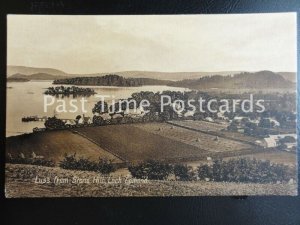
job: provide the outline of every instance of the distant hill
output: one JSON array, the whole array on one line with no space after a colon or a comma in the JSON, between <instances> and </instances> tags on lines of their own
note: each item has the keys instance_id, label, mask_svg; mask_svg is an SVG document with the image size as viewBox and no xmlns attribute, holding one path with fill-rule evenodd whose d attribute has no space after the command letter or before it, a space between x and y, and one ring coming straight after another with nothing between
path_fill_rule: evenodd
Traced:
<instances>
[{"instance_id":1,"label":"distant hill","mask_svg":"<svg viewBox=\"0 0 300 225\"><path fill-rule=\"evenodd\" d=\"M7 66L7 76L12 76L10 75L17 74L30 75L40 73L48 74L53 75L65 76L68 74L64 72L63 71L51 68L38 68L34 67L16 66Z\"/></svg>"},{"instance_id":2,"label":"distant hill","mask_svg":"<svg viewBox=\"0 0 300 225\"><path fill-rule=\"evenodd\" d=\"M293 72L278 72L278 74L279 74L287 80L291 81L292 82L296 83L297 79L297 73Z\"/></svg>"},{"instance_id":3,"label":"distant hill","mask_svg":"<svg viewBox=\"0 0 300 225\"><path fill-rule=\"evenodd\" d=\"M101 77L109 74L113 74L118 75L125 78L143 78L160 80L175 81L198 79L204 77L217 75L221 76L225 76L244 73L253 74L249 72L243 71L230 71L208 72L166 72L144 71L123 71L111 73L103 73L81 74L73 74L67 73L63 71L51 68L40 68L20 66L14 66L10 65L12 66L7 66L7 76L11 76L17 74L22 74L22 78L38 80L52 80L68 78L83 77ZM296 72L278 72L273 74L281 75L285 79L292 82L296 82ZM25 77L30 76L32 77Z\"/></svg>"},{"instance_id":4,"label":"distant hill","mask_svg":"<svg viewBox=\"0 0 300 225\"><path fill-rule=\"evenodd\" d=\"M51 68L41 68L21 66L17 66L9 65L7 68L7 76L11 76L15 74L31 75L40 73L58 76L71 77L89 77L104 76L110 74L114 74L128 78L148 78L164 80L172 80L177 81L175 80L192 79L199 78L204 76L213 75L227 75L239 73L242 71L232 71L210 72L167 72L145 71L123 71L108 73L102 73L80 74L73 74L64 72L64 71Z\"/></svg>"},{"instance_id":5,"label":"distant hill","mask_svg":"<svg viewBox=\"0 0 300 225\"><path fill-rule=\"evenodd\" d=\"M37 80L53 80L63 78L64 78L67 76L53 75L45 73L37 73L29 75L26 75L18 73L16 74L14 74L8 77L8 79L20 79Z\"/></svg>"},{"instance_id":6,"label":"distant hill","mask_svg":"<svg viewBox=\"0 0 300 225\"><path fill-rule=\"evenodd\" d=\"M7 82L26 82L31 81L29 79L18 77L20 78L16 77L15 78L13 77L9 77L8 79L7 77Z\"/></svg>"},{"instance_id":7,"label":"distant hill","mask_svg":"<svg viewBox=\"0 0 300 225\"><path fill-rule=\"evenodd\" d=\"M216 88L223 89L221 88L228 89L239 89L243 88L248 89L258 89L281 88L294 88L295 84L292 82L283 78L282 76L276 73L269 71L260 71L253 73L245 72L234 75L223 76L219 75L209 76L198 79L190 79L186 80L178 81L172 84L172 86L185 87L193 89L199 89L197 90L206 89Z\"/></svg>"},{"instance_id":8,"label":"distant hill","mask_svg":"<svg viewBox=\"0 0 300 225\"><path fill-rule=\"evenodd\" d=\"M186 79L194 79L206 76L213 75L228 75L240 73L242 71L231 71L211 72L165 72L145 71L124 71L120 72L117 72L111 73L128 78L148 78L164 80L170 80L174 81ZM100 73L96 75L99 76L103 76L108 74L106 73Z\"/></svg>"},{"instance_id":9,"label":"distant hill","mask_svg":"<svg viewBox=\"0 0 300 225\"><path fill-rule=\"evenodd\" d=\"M171 81L163 80L161 80L146 78L126 78L118 75L112 74L109 75L93 77L82 77L70 78L54 80L52 84L62 84L83 85L87 85L108 86L122 86L126 87L133 86L154 85L169 85L175 82Z\"/></svg>"}]
</instances>

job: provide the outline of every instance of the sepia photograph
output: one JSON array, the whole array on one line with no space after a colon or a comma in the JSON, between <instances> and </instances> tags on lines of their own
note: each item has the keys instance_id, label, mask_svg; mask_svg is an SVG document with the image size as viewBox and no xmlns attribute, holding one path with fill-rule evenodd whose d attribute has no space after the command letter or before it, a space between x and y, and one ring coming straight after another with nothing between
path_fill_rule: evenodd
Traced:
<instances>
[{"instance_id":1,"label":"sepia photograph","mask_svg":"<svg viewBox=\"0 0 300 225\"><path fill-rule=\"evenodd\" d=\"M249 14L176 15L7 15L6 133L5 160L5 194L7 198L58 197L140 197L191 196L239 196L264 195L296 196L298 191L297 137L297 13L253 13Z\"/></svg>"}]
</instances>

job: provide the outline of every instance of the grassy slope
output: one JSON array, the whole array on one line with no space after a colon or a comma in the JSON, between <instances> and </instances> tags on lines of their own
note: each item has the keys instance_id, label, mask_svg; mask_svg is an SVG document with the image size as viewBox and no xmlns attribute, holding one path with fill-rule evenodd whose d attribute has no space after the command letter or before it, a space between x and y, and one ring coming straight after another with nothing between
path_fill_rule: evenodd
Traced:
<instances>
[{"instance_id":1,"label":"grassy slope","mask_svg":"<svg viewBox=\"0 0 300 225\"><path fill-rule=\"evenodd\" d=\"M22 152L26 157L30 157L33 150L37 155L41 155L46 158L50 158L58 162L62 159L65 153L71 154L76 152L77 156L82 156L87 157L93 160L96 160L100 157L105 158L112 159L118 162L118 159L112 155L95 144L77 134L75 134L70 131L66 130L60 131L51 131L47 132L35 133L7 138L6 145L6 151L10 153L14 156Z\"/></svg>"},{"instance_id":2,"label":"grassy slope","mask_svg":"<svg viewBox=\"0 0 300 225\"><path fill-rule=\"evenodd\" d=\"M163 159L167 159L194 158L206 156L208 152L200 149L194 146L190 145L155 134L146 131L133 126L134 125L113 125L111 126L80 128L77 131L89 137L99 144L102 148L110 150L127 160L133 161L137 161L149 159L155 159L159 160Z\"/></svg>"}]
</instances>

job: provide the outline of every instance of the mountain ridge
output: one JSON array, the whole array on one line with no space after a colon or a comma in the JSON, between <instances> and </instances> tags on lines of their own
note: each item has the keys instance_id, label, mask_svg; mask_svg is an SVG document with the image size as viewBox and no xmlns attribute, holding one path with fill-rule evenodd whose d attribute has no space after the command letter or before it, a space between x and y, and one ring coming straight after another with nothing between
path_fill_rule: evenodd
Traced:
<instances>
[{"instance_id":1,"label":"mountain ridge","mask_svg":"<svg viewBox=\"0 0 300 225\"><path fill-rule=\"evenodd\" d=\"M292 82L287 80L280 75L271 71L260 71L255 73L243 72L238 74L225 76L217 75L207 76L196 79L187 79L179 81L163 80L148 78L127 78L114 74L107 75L103 76L93 77L82 77L70 78L54 80L53 84L83 85L110 86L120 86L124 87L131 86L156 85L164 85L188 88L197 90L217 88L218 89L236 89L243 88L248 89L293 88L295 84Z\"/></svg>"},{"instance_id":2,"label":"mountain ridge","mask_svg":"<svg viewBox=\"0 0 300 225\"><path fill-rule=\"evenodd\" d=\"M21 74L24 76L21 78L29 79L27 76L35 77L31 79L41 80L45 79L52 80L65 78L86 77L95 77L104 76L110 74L115 74L121 76L125 78L145 78L154 79L175 81L179 81L187 79L195 79L208 76L217 75L225 76L237 74L245 72L250 72L248 71L230 71L208 72L166 72L144 71L123 71L111 73L106 73L100 72L102 73L82 74L72 74L64 72L64 71L51 68L25 67L27 66L17 66L7 65L7 77L15 76L13 75L17 74ZM296 72L278 72L275 74L278 74L285 78L285 79L295 83L296 81ZM40 78L37 74L41 74ZM47 73L50 76L46 76Z\"/></svg>"}]
</instances>

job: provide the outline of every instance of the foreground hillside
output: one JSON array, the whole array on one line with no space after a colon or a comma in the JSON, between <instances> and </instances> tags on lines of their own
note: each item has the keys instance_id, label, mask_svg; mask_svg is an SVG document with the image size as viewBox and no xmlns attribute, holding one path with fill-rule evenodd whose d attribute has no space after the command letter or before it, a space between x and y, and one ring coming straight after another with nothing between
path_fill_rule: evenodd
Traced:
<instances>
[{"instance_id":1,"label":"foreground hillside","mask_svg":"<svg viewBox=\"0 0 300 225\"><path fill-rule=\"evenodd\" d=\"M68 130L61 130L59 131L52 131L36 133L26 134L7 138L6 143L6 152L11 154L14 157L18 156L22 152L26 158L30 158L33 152L36 154L52 160L57 164L63 159L65 153L70 154L75 154L79 157L83 157L88 158L92 160L98 160L99 157L113 160L115 163L120 162L120 159L111 154L96 144L85 138L79 135Z\"/></svg>"},{"instance_id":2,"label":"foreground hillside","mask_svg":"<svg viewBox=\"0 0 300 225\"><path fill-rule=\"evenodd\" d=\"M296 195L297 191L296 184L261 184L223 183L199 181L188 182L180 181L158 181L125 179L124 173L116 171L109 180L99 183L87 183L86 180L91 180L95 177L101 176L94 172L89 172L66 170L59 168L54 168L26 165L6 164L6 173L5 191L7 197L70 197L74 196L97 197L138 196L178 196L229 195L233 196L244 195ZM37 184L34 182L37 176L41 178L49 177L52 181L56 177L77 181L74 183L56 183L52 182L48 184ZM120 178L121 182L117 182Z\"/></svg>"}]
</instances>

